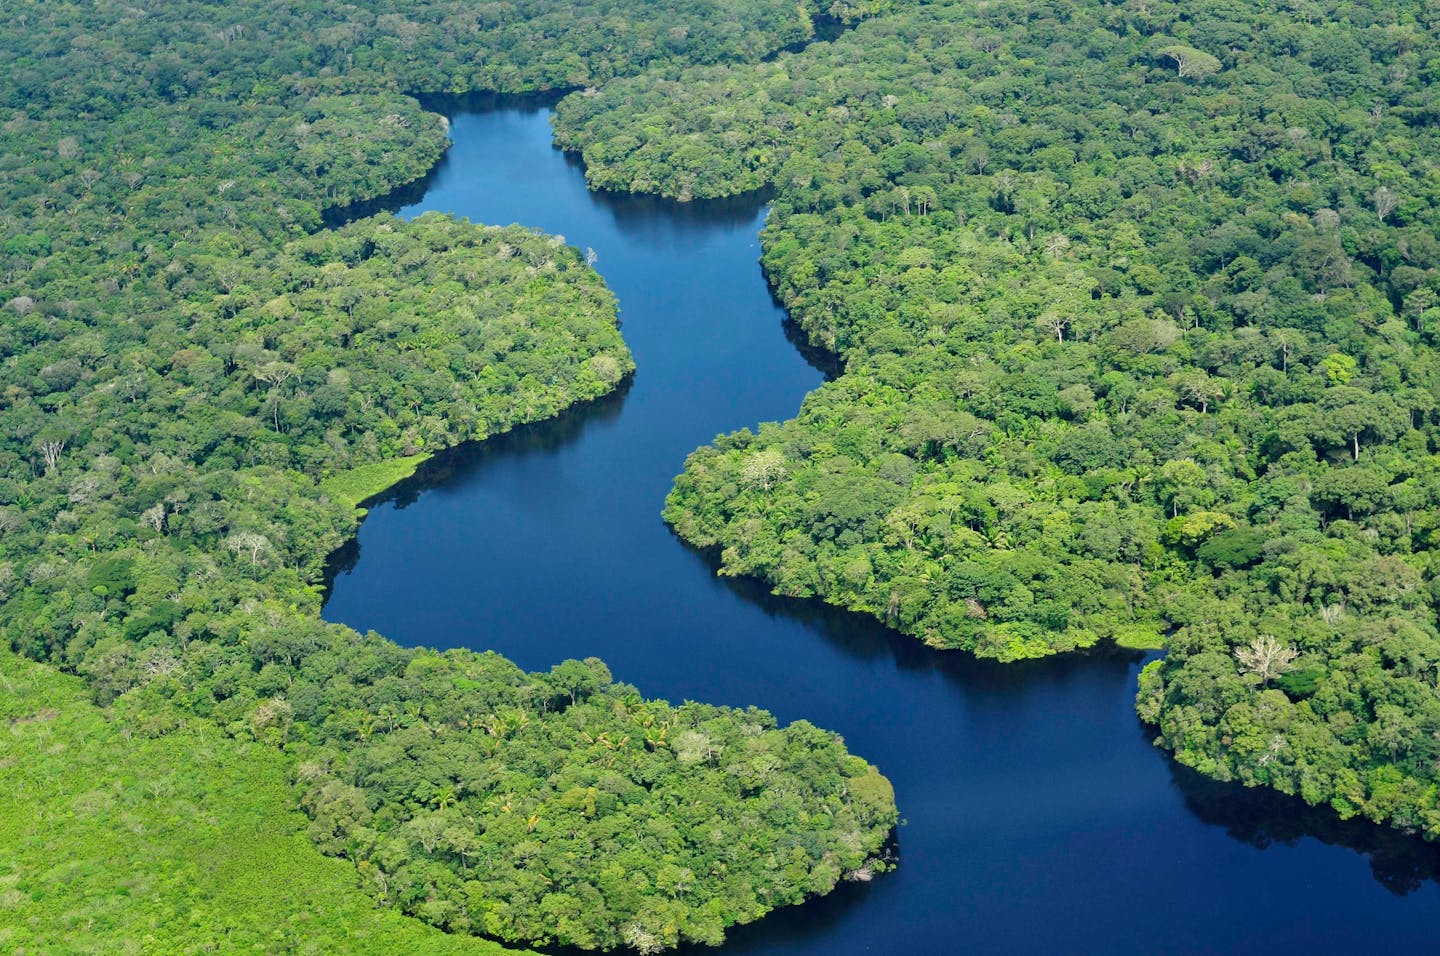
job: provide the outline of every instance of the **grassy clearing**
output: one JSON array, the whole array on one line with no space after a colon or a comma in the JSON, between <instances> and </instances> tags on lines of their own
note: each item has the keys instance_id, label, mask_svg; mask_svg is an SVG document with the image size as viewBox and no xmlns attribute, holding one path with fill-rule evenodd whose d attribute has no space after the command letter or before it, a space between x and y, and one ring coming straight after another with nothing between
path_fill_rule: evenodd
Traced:
<instances>
[{"instance_id":1,"label":"grassy clearing","mask_svg":"<svg viewBox=\"0 0 1440 956\"><path fill-rule=\"evenodd\" d=\"M1166 646L1165 638L1153 625L1139 624L1128 624L1115 628L1114 641L1118 646L1129 649L1146 651L1153 650L1163 650Z\"/></svg>"},{"instance_id":2,"label":"grassy clearing","mask_svg":"<svg viewBox=\"0 0 1440 956\"><path fill-rule=\"evenodd\" d=\"M87 701L81 680L0 651L0 951L18 954L143 954L222 952L287 953L389 953L496 956L511 952L485 940L448 935L376 904L351 862L323 856L305 833L306 820L294 805L290 757L266 745L241 743L195 723L158 737L135 732Z\"/></svg>"},{"instance_id":3,"label":"grassy clearing","mask_svg":"<svg viewBox=\"0 0 1440 956\"><path fill-rule=\"evenodd\" d=\"M422 453L417 455L367 464L335 474L322 480L320 484L322 491L334 500L342 502L353 508L397 483L413 475L417 468L432 456L428 453Z\"/></svg>"}]
</instances>

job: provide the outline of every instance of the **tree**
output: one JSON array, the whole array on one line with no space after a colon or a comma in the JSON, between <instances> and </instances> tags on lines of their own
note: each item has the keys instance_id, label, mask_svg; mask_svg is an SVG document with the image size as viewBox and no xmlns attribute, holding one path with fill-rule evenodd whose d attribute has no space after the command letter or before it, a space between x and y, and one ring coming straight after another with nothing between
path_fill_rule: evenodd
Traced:
<instances>
[{"instance_id":1,"label":"tree","mask_svg":"<svg viewBox=\"0 0 1440 956\"><path fill-rule=\"evenodd\" d=\"M1372 193L1372 204L1378 218L1383 222L1392 214L1398 205L1399 200L1395 193L1386 186L1380 186Z\"/></svg>"},{"instance_id":2,"label":"tree","mask_svg":"<svg viewBox=\"0 0 1440 956\"><path fill-rule=\"evenodd\" d=\"M1358 388L1336 385L1326 391L1325 400L1318 411L1317 434L1325 443L1332 445L1348 445L1353 461L1359 461L1362 447L1361 437L1367 435L1384 440L1391 439L1404 430L1406 416L1390 396L1367 392Z\"/></svg>"},{"instance_id":3,"label":"tree","mask_svg":"<svg viewBox=\"0 0 1440 956\"><path fill-rule=\"evenodd\" d=\"M276 431L280 432L280 400L278 396L278 389L296 375L297 370L292 364L280 361L271 361L262 364L255 368L253 374L256 379L270 386L273 424Z\"/></svg>"},{"instance_id":4,"label":"tree","mask_svg":"<svg viewBox=\"0 0 1440 956\"><path fill-rule=\"evenodd\" d=\"M1329 383L1333 385L1344 385L1350 382L1358 370L1358 362L1353 356L1337 352L1327 355L1321 362L1321 366Z\"/></svg>"},{"instance_id":5,"label":"tree","mask_svg":"<svg viewBox=\"0 0 1440 956\"><path fill-rule=\"evenodd\" d=\"M590 667L578 660L568 660L552 667L549 676L552 685L558 690L568 696L571 706L575 705L598 688L599 682L597 675Z\"/></svg>"},{"instance_id":6,"label":"tree","mask_svg":"<svg viewBox=\"0 0 1440 956\"><path fill-rule=\"evenodd\" d=\"M1248 645L1234 649L1234 653L1241 670L1259 681L1262 686L1268 686L1270 681L1293 669L1298 652L1278 641L1273 635L1265 634L1253 639Z\"/></svg>"},{"instance_id":7,"label":"tree","mask_svg":"<svg viewBox=\"0 0 1440 956\"><path fill-rule=\"evenodd\" d=\"M785 457L779 449L768 448L754 453L747 458L741 472L742 479L746 485L766 491L770 490L786 477Z\"/></svg>"},{"instance_id":8,"label":"tree","mask_svg":"<svg viewBox=\"0 0 1440 956\"><path fill-rule=\"evenodd\" d=\"M251 565L258 565L262 556L271 550L271 545L269 539L263 535L248 531L241 531L230 535L225 540L224 544L227 549L237 554L248 554Z\"/></svg>"},{"instance_id":9,"label":"tree","mask_svg":"<svg viewBox=\"0 0 1440 956\"><path fill-rule=\"evenodd\" d=\"M664 951L666 945L660 937L647 929L638 922L633 922L625 927L623 937L625 944L633 949L641 956L653 956Z\"/></svg>"},{"instance_id":10,"label":"tree","mask_svg":"<svg viewBox=\"0 0 1440 956\"><path fill-rule=\"evenodd\" d=\"M143 512L141 516L142 522L157 533L162 533L166 532L167 516L167 509L165 503L160 502Z\"/></svg>"},{"instance_id":11,"label":"tree","mask_svg":"<svg viewBox=\"0 0 1440 956\"><path fill-rule=\"evenodd\" d=\"M39 442L38 449L45 464L47 474L56 470L62 453L68 443L63 439L46 439Z\"/></svg>"},{"instance_id":12,"label":"tree","mask_svg":"<svg viewBox=\"0 0 1440 956\"><path fill-rule=\"evenodd\" d=\"M1208 412L1210 402L1224 394L1224 383L1214 379L1202 370L1196 369L1177 374L1175 384L1179 395L1186 401L1199 407L1200 412L1204 414Z\"/></svg>"},{"instance_id":13,"label":"tree","mask_svg":"<svg viewBox=\"0 0 1440 956\"><path fill-rule=\"evenodd\" d=\"M1063 342L1065 330L1072 324L1072 317L1060 309L1049 309L1042 313L1037 322L1042 329L1055 336L1057 342Z\"/></svg>"},{"instance_id":14,"label":"tree","mask_svg":"<svg viewBox=\"0 0 1440 956\"><path fill-rule=\"evenodd\" d=\"M1160 471L1158 489L1162 495L1162 500L1168 500L1172 517L1178 516L1182 504L1188 507L1193 504L1208 503L1209 497L1204 494L1208 478L1204 469L1192 459L1175 459L1164 464Z\"/></svg>"},{"instance_id":15,"label":"tree","mask_svg":"<svg viewBox=\"0 0 1440 956\"><path fill-rule=\"evenodd\" d=\"M1192 47L1177 44L1165 47L1158 51L1160 56L1175 63L1178 77L1186 78L1205 78L1219 71L1222 63L1213 56Z\"/></svg>"}]
</instances>

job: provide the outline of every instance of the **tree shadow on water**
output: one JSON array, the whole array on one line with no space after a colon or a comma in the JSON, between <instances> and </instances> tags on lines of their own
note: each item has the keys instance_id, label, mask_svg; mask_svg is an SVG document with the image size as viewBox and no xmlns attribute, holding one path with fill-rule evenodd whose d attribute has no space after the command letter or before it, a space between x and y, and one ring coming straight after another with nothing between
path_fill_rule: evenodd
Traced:
<instances>
[{"instance_id":1,"label":"tree shadow on water","mask_svg":"<svg viewBox=\"0 0 1440 956\"><path fill-rule=\"evenodd\" d=\"M792 621L821 636L828 644L856 660L869 661L891 659L899 671L915 673L937 673L967 693L988 692L1010 693L1039 679L1063 681L1072 674L1090 673L1099 665L1122 675L1144 658L1143 653L1108 645L1073 653L1007 663L978 658L967 652L935 649L890 627L873 616L841 608L817 598L794 598L774 594L766 583L753 577L717 576L718 584L771 616ZM677 537L686 550L714 574L719 565L717 554L691 546Z\"/></svg>"},{"instance_id":2,"label":"tree shadow on water","mask_svg":"<svg viewBox=\"0 0 1440 956\"><path fill-rule=\"evenodd\" d=\"M626 377L613 391L597 399L570 407L554 418L515 427L508 431L479 441L467 442L439 452L418 467L414 474L362 503L366 510L388 505L398 510L414 504L426 492L462 493L467 484L481 479L488 467L501 460L519 455L549 453L575 443L589 426L615 421L621 414L634 380L634 375ZM361 554L360 538L357 534L328 557L322 583L327 596L332 593L334 580L358 566Z\"/></svg>"},{"instance_id":3,"label":"tree shadow on water","mask_svg":"<svg viewBox=\"0 0 1440 956\"><path fill-rule=\"evenodd\" d=\"M1173 782L1189 810L1204 823L1223 828L1230 837L1262 851L1274 846L1294 847L1308 837L1327 845L1347 848L1368 858L1375 881L1398 897L1414 893L1427 884L1440 882L1440 847L1395 829L1381 826L1362 819L1343 820L1329 807L1308 805L1304 800L1266 788L1252 788L1210 779L1171 760L1170 765Z\"/></svg>"},{"instance_id":4,"label":"tree shadow on water","mask_svg":"<svg viewBox=\"0 0 1440 956\"><path fill-rule=\"evenodd\" d=\"M500 111L516 111L528 114L551 108L571 90L558 90L528 94L471 93L463 95L419 92L410 94L428 111L444 115L449 121L463 114L481 114ZM322 221L326 228L335 229L354 221L385 212L395 214L422 201L447 170L451 162L451 153L448 145L440 160L419 179L401 185L377 197L323 210Z\"/></svg>"},{"instance_id":5,"label":"tree shadow on water","mask_svg":"<svg viewBox=\"0 0 1440 956\"><path fill-rule=\"evenodd\" d=\"M607 212L623 235L641 245L663 249L677 243L703 239L719 230L758 229L757 219L773 197L772 189L760 189L725 197L682 201L664 196L589 188L590 203ZM579 153L561 150L565 164L583 179L586 165ZM760 251L756 241L756 259Z\"/></svg>"},{"instance_id":6,"label":"tree shadow on water","mask_svg":"<svg viewBox=\"0 0 1440 956\"><path fill-rule=\"evenodd\" d=\"M1276 846L1295 847L1308 838L1367 857L1374 880L1392 894L1403 896L1440 882L1440 847L1408 833L1361 819L1342 820L1329 806L1308 806L1303 800L1268 789L1215 781L1179 764L1166 753L1164 761L1187 810L1202 822L1223 829L1230 838L1260 850ZM1062 682L1073 676L1094 679L1096 667L1109 670L1109 676L1131 687L1133 667L1156 654L1128 650L1111 645L1072 654L1007 664L978 659L967 653L935 650L871 617L813 600L777 596L757 579L721 577L721 585L769 614L797 621L852 658L863 661L891 660L899 670L915 673L938 673L965 695L1006 699L1038 681ZM797 937L836 918L847 899L860 898L844 887L831 898L806 905L803 912L773 914L761 923L769 931ZM714 571L718 556L686 545L688 551ZM1155 732L1136 718L1135 727L1148 746ZM737 942L744 938L744 931L736 931Z\"/></svg>"},{"instance_id":7,"label":"tree shadow on water","mask_svg":"<svg viewBox=\"0 0 1440 956\"><path fill-rule=\"evenodd\" d=\"M810 899L799 905L783 907L770 913L753 923L731 927L726 934L726 941L719 950L727 956L747 956L751 954L816 953L816 941L825 938L833 927L866 906L876 887L872 882L842 882L827 895ZM696 944L679 946L674 952L678 956L698 956L717 953L715 948ZM875 879L882 882L886 877L882 875Z\"/></svg>"}]
</instances>

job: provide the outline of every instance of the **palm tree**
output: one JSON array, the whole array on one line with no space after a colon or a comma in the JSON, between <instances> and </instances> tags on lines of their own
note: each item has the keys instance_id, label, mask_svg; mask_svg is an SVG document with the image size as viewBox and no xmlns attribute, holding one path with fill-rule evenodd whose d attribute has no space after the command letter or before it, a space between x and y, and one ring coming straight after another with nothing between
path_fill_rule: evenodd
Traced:
<instances>
[{"instance_id":1,"label":"palm tree","mask_svg":"<svg viewBox=\"0 0 1440 956\"><path fill-rule=\"evenodd\" d=\"M1009 550L1011 543L1009 535L1002 527L987 525L981 528L979 532L990 548L997 550Z\"/></svg>"}]
</instances>

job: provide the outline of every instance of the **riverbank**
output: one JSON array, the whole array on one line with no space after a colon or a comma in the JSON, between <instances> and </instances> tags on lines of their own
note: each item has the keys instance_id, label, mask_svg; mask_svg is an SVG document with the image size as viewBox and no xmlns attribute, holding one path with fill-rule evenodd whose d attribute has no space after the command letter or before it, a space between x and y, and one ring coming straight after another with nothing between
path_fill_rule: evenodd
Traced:
<instances>
[{"instance_id":1,"label":"riverbank","mask_svg":"<svg viewBox=\"0 0 1440 956\"><path fill-rule=\"evenodd\" d=\"M333 475L321 480L320 489L332 499L352 508L359 508L361 504L377 496L396 484L412 476L420 465L431 459L432 453L423 453L415 455L365 464Z\"/></svg>"},{"instance_id":2,"label":"riverbank","mask_svg":"<svg viewBox=\"0 0 1440 956\"><path fill-rule=\"evenodd\" d=\"M803 718L835 730L890 777L906 819L897 836L903 863L896 871L733 931L720 954L762 956L955 950L1131 953L1137 940L1167 939L1175 950L1248 952L1262 924L1292 945L1331 951L1338 941L1410 950L1425 946L1440 910L1432 847L1408 840L1406 856L1365 826L1324 830L1295 803L1227 784L1192 800L1193 780L1154 747L1132 704L1143 654L1108 646L1077 656L1001 665L932 650L874 621L811 601L780 599L755 580L715 577L712 558L685 547L659 519L660 506L685 456L716 434L792 415L825 376L794 349L758 263L763 206L723 202L676 203L593 192L579 167L553 148L546 112L528 109L456 116L451 154L423 204L400 210L407 217L432 207L499 222L519 219L597 252L596 266L619 299L624 333L640 368L622 399L440 455L373 505L325 606L328 619L381 630L401 642L495 649L534 671L568 657L597 654L646 694L764 706L784 722ZM1205 899L1206 920L1176 918L1174 898ZM1399 872L1420 873L1404 897L1393 892ZM1062 916L1035 921L1036 908Z\"/></svg>"}]
</instances>

